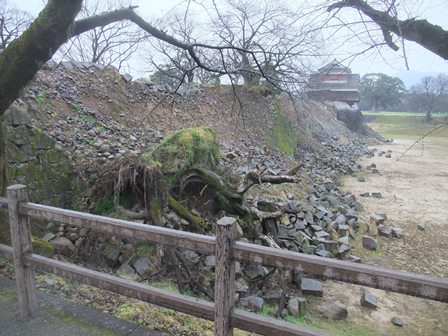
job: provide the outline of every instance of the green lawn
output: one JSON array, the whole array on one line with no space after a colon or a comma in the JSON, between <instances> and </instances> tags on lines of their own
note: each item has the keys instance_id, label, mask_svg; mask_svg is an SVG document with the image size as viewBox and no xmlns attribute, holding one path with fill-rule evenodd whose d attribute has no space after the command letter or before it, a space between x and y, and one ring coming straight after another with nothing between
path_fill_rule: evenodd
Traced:
<instances>
[{"instance_id":1,"label":"green lawn","mask_svg":"<svg viewBox=\"0 0 448 336\"><path fill-rule=\"evenodd\" d=\"M425 120L424 115L415 113L403 112L370 112L366 113L362 113L369 117L368 125L387 138L418 138L428 133L444 124L448 123L448 114L434 114L433 119L430 123L426 123ZM430 137L444 138L448 138L448 127L443 127L431 134Z\"/></svg>"}]
</instances>

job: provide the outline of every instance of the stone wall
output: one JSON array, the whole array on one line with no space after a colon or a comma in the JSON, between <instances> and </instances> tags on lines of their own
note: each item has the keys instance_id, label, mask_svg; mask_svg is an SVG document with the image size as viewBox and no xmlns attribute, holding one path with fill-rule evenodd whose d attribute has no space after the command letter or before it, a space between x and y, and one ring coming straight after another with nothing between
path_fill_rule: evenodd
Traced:
<instances>
[{"instance_id":1,"label":"stone wall","mask_svg":"<svg viewBox=\"0 0 448 336\"><path fill-rule=\"evenodd\" d=\"M18 183L28 187L30 201L65 208L79 208L80 197L86 190L85 184L71 163L68 153L57 145L55 141L42 132L39 128L33 126L32 118L27 112L26 104L20 104L15 102L0 120L0 178L0 189L4 195L6 186ZM0 241L9 242L9 226L4 215L0 220ZM33 226L34 234L39 235L44 229L34 221Z\"/></svg>"}]
</instances>

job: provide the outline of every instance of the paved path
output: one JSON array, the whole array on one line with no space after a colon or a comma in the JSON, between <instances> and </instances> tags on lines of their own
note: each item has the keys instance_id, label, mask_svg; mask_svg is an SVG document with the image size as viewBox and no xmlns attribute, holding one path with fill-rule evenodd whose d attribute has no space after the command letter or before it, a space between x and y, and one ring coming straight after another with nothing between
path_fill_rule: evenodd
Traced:
<instances>
[{"instance_id":1,"label":"paved path","mask_svg":"<svg viewBox=\"0 0 448 336\"><path fill-rule=\"evenodd\" d=\"M147 329L130 322L121 320L117 318L86 306L74 303L48 293L38 293L40 311L38 315L32 318L24 319L20 317L17 298L14 281L0 277L0 335L5 336L123 336L162 336L162 333L151 331Z\"/></svg>"}]
</instances>

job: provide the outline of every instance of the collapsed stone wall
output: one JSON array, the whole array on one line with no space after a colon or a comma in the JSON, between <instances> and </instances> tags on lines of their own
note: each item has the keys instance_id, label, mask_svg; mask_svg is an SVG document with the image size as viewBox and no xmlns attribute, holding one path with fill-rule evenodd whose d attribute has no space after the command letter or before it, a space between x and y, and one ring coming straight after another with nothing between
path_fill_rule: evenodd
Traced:
<instances>
[{"instance_id":1,"label":"collapsed stone wall","mask_svg":"<svg viewBox=\"0 0 448 336\"><path fill-rule=\"evenodd\" d=\"M67 152L56 144L54 140L48 136L40 129L34 126L31 116L27 112L27 107L19 101L13 104L0 120L0 145L2 149L0 167L1 184L0 189L4 194L7 185L18 184L23 184L27 186L30 200L37 203L50 205L65 208L77 208L80 197L85 190L85 183L72 164ZM0 241L9 242L9 225L4 215L0 220ZM35 225L35 229L39 229L39 225Z\"/></svg>"}]
</instances>

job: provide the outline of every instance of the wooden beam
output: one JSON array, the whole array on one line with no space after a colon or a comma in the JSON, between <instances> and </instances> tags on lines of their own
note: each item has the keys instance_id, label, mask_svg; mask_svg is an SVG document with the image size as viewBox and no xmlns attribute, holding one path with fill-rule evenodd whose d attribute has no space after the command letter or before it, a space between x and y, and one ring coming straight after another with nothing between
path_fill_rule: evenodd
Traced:
<instances>
[{"instance_id":1,"label":"wooden beam","mask_svg":"<svg viewBox=\"0 0 448 336\"><path fill-rule=\"evenodd\" d=\"M2 244L0 244L0 255L4 257L9 260L13 260L13 251L12 247Z\"/></svg>"},{"instance_id":2,"label":"wooden beam","mask_svg":"<svg viewBox=\"0 0 448 336\"><path fill-rule=\"evenodd\" d=\"M215 285L214 292L215 312L214 316L215 336L229 336L233 335L233 329L231 323L231 315L233 311L235 298L234 286L235 278L235 263L233 259L233 246L237 220L232 217L224 217L217 222L216 229L215 273Z\"/></svg>"},{"instance_id":3,"label":"wooden beam","mask_svg":"<svg viewBox=\"0 0 448 336\"><path fill-rule=\"evenodd\" d=\"M104 273L88 269L75 265L62 262L34 254L26 259L37 268L42 271L58 275L70 280L83 283L104 289L123 295L134 298L178 311L191 315L209 320L213 320L213 304L205 301L182 295L142 284L137 282L124 279Z\"/></svg>"},{"instance_id":4,"label":"wooden beam","mask_svg":"<svg viewBox=\"0 0 448 336\"><path fill-rule=\"evenodd\" d=\"M386 290L434 300L444 302L448 302L448 279L438 278L411 273L392 270L361 264L299 253L286 250L280 250L262 246L240 242L235 242L234 255L235 259L242 261L248 261L281 268L287 268L292 269L312 275L375 288Z\"/></svg>"},{"instance_id":5,"label":"wooden beam","mask_svg":"<svg viewBox=\"0 0 448 336\"><path fill-rule=\"evenodd\" d=\"M88 269L75 265L62 262L38 255L33 254L26 259L36 267L36 269L58 275L71 280L87 284L108 290L123 295L178 311L201 318L213 321L214 315L214 307L213 303L170 292L136 282L116 277L111 275ZM240 329L248 331L254 331L265 336L278 335L327 336L327 334L307 328L294 325L239 310L235 310L231 317L232 325Z\"/></svg>"},{"instance_id":6,"label":"wooden beam","mask_svg":"<svg viewBox=\"0 0 448 336\"><path fill-rule=\"evenodd\" d=\"M267 336L277 335L286 336L330 336L327 333L310 328L295 325L271 318L246 312L238 309L234 311L232 318L232 325L236 328Z\"/></svg>"},{"instance_id":7,"label":"wooden beam","mask_svg":"<svg viewBox=\"0 0 448 336\"><path fill-rule=\"evenodd\" d=\"M181 248L195 250L210 254L214 253L215 247L215 238L212 236L201 235L188 232L171 229L150 225L141 224L133 222L117 219L94 215L86 213L63 209L31 203L20 204L20 214L34 218L44 220L59 222L80 227L85 227L100 232L137 239L142 239L160 244L164 244Z\"/></svg>"},{"instance_id":8,"label":"wooden beam","mask_svg":"<svg viewBox=\"0 0 448 336\"><path fill-rule=\"evenodd\" d=\"M9 206L9 220L11 231L11 240L12 244L16 283L18 293L21 316L24 318L32 316L38 309L37 297L34 273L33 267L26 260L32 253L32 247L31 234L29 222L29 218L19 214L19 204L28 201L28 196L26 186L22 185L14 185L7 188L7 194Z\"/></svg>"}]
</instances>

